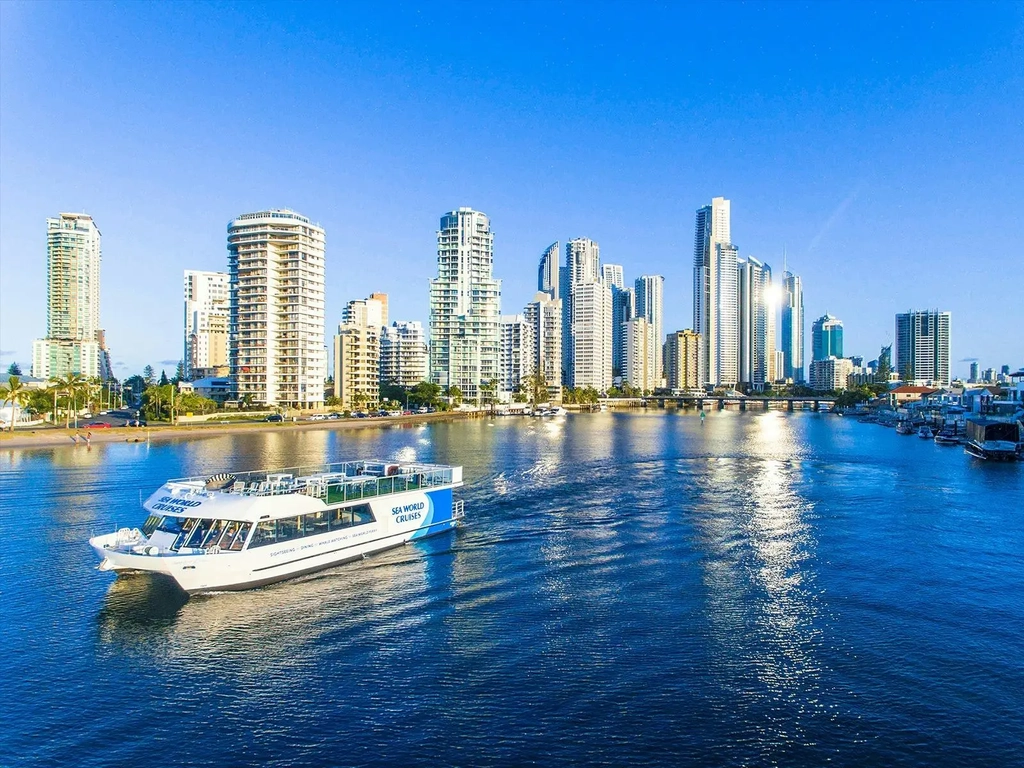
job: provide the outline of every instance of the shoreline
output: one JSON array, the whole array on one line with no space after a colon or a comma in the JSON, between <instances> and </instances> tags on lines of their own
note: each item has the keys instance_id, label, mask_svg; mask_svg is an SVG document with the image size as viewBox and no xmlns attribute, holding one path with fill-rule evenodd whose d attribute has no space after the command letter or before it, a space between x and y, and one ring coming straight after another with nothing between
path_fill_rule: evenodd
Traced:
<instances>
[{"instance_id":1,"label":"shoreline","mask_svg":"<svg viewBox=\"0 0 1024 768\"><path fill-rule=\"evenodd\" d=\"M399 425L409 425L439 421L451 421L467 419L484 414L454 411L429 414L361 419L269 423L265 422L232 423L203 425L195 424L174 426L168 425L145 427L118 427L105 429L67 428L51 428L0 433L0 450L66 447L71 449L85 444L85 433L92 431L91 444L136 443L156 440L191 439L257 431L295 431L368 429ZM72 439L76 432L80 436L77 443Z\"/></svg>"}]
</instances>

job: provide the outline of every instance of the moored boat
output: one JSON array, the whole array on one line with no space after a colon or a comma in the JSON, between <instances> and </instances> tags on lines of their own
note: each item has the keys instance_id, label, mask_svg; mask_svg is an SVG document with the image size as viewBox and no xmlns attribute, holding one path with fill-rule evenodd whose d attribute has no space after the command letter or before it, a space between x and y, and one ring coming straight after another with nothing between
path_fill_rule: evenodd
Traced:
<instances>
[{"instance_id":1,"label":"moored boat","mask_svg":"<svg viewBox=\"0 0 1024 768\"><path fill-rule=\"evenodd\" d=\"M1015 460L1021 455L1020 426L1017 421L1008 421L975 417L971 417L966 420L966 433L965 452L978 458L989 460Z\"/></svg>"},{"instance_id":2,"label":"moored boat","mask_svg":"<svg viewBox=\"0 0 1024 768\"><path fill-rule=\"evenodd\" d=\"M455 528L463 516L463 503L453 499L453 489L462 487L462 467L380 461L356 461L307 467L196 477L168 481L142 504L149 516L141 528L123 528L114 533L94 537L88 541L102 560L100 569L121 572L150 572L172 577L187 593L248 589L320 570L410 541Z\"/></svg>"},{"instance_id":3,"label":"moored boat","mask_svg":"<svg viewBox=\"0 0 1024 768\"><path fill-rule=\"evenodd\" d=\"M917 434L919 438L926 439L932 439L934 436L932 430L927 425L919 427Z\"/></svg>"},{"instance_id":4,"label":"moored boat","mask_svg":"<svg viewBox=\"0 0 1024 768\"><path fill-rule=\"evenodd\" d=\"M952 446L960 444L960 440L956 436L940 432L940 433L935 436L935 444L943 446Z\"/></svg>"}]
</instances>

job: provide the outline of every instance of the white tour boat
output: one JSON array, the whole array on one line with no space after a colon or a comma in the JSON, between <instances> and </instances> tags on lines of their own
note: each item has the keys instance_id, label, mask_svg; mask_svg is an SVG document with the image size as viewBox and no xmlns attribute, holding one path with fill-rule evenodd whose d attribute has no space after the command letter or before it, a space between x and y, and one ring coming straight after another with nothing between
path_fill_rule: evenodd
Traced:
<instances>
[{"instance_id":1,"label":"white tour boat","mask_svg":"<svg viewBox=\"0 0 1024 768\"><path fill-rule=\"evenodd\" d=\"M89 542L102 560L100 569L118 572L150 572L170 576L188 593L252 588L323 569L410 541L454 528L463 516L463 503L453 499L453 489L462 486L462 467L381 461L356 461L308 467L197 477L168 481L142 504L149 515L143 526L91 538Z\"/></svg>"}]
</instances>

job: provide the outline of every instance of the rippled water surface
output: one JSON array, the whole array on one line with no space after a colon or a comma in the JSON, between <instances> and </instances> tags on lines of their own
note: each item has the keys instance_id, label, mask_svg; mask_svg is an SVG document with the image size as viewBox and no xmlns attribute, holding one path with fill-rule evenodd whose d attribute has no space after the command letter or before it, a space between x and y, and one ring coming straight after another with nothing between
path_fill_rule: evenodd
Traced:
<instances>
[{"instance_id":1,"label":"rippled water surface","mask_svg":"<svg viewBox=\"0 0 1024 768\"><path fill-rule=\"evenodd\" d=\"M1004 766L1024 763L1024 465L989 465L914 437L828 415L713 413L703 427L691 413L577 415L554 421L514 418L375 430L283 432L212 437L188 442L98 445L0 453L0 618L4 663L0 665L0 764L34 766L431 765ZM454 532L309 577L249 592L187 598L165 584L142 577L117 579L97 571L87 537L143 520L138 501L171 476L377 456L464 464L467 525Z\"/></svg>"}]
</instances>

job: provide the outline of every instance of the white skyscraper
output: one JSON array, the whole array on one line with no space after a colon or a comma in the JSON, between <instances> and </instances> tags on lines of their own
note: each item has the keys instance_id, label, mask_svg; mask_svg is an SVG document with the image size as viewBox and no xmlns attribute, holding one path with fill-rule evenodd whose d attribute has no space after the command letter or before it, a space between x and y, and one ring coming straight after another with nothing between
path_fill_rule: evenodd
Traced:
<instances>
[{"instance_id":1,"label":"white skyscraper","mask_svg":"<svg viewBox=\"0 0 1024 768\"><path fill-rule=\"evenodd\" d=\"M381 383L399 386L409 389L426 380L428 375L428 349L422 324L417 321L395 321L389 326L384 327L380 345L381 365L380 377Z\"/></svg>"},{"instance_id":2,"label":"white skyscraper","mask_svg":"<svg viewBox=\"0 0 1024 768\"><path fill-rule=\"evenodd\" d=\"M717 244L714 260L716 280L715 289L718 317L714 327L715 364L714 383L721 386L735 387L739 380L739 293L738 250L734 245Z\"/></svg>"},{"instance_id":3,"label":"white skyscraper","mask_svg":"<svg viewBox=\"0 0 1024 768\"><path fill-rule=\"evenodd\" d=\"M498 399L504 402L509 402L516 391L523 385L526 378L532 375L535 369L536 351L534 332L534 327L523 314L501 316L500 322L501 344L500 371L498 379Z\"/></svg>"},{"instance_id":4,"label":"white skyscraper","mask_svg":"<svg viewBox=\"0 0 1024 768\"><path fill-rule=\"evenodd\" d=\"M479 385L498 379L500 350L499 320L500 316L500 280L493 278L493 237L487 215L464 206L441 217L438 234L438 277L430 283L430 380L446 389L457 385L466 401L477 401L480 396Z\"/></svg>"},{"instance_id":5,"label":"white skyscraper","mask_svg":"<svg viewBox=\"0 0 1024 768\"><path fill-rule=\"evenodd\" d=\"M297 212L284 209L273 209L241 215L228 225L228 257L230 281L229 366L236 396L261 404L301 408L319 407L323 405L327 364L325 342L324 282L325 274L325 231Z\"/></svg>"},{"instance_id":6,"label":"white skyscraper","mask_svg":"<svg viewBox=\"0 0 1024 768\"><path fill-rule=\"evenodd\" d=\"M710 384L731 386L736 383L738 376L738 311L736 288L737 251L731 244L730 219L730 201L722 197L715 197L711 204L698 209L696 216L694 256L694 329L700 336L703 344L704 370Z\"/></svg>"},{"instance_id":7,"label":"white skyscraper","mask_svg":"<svg viewBox=\"0 0 1024 768\"><path fill-rule=\"evenodd\" d=\"M561 376L562 356L562 299L552 298L547 292L539 291L524 309L524 317L533 329L535 358L533 369L543 376L548 392L548 399L552 402L560 402L562 394L562 380Z\"/></svg>"},{"instance_id":8,"label":"white skyscraper","mask_svg":"<svg viewBox=\"0 0 1024 768\"><path fill-rule=\"evenodd\" d=\"M612 351L613 347L612 321L613 317L612 290L604 281L600 264L600 252L597 242L584 238L577 238L566 243L565 285L561 288L568 301L568 307L563 306L563 315L566 319L563 328L563 353L569 386L594 388L604 392L612 385L613 367Z\"/></svg>"},{"instance_id":9,"label":"white skyscraper","mask_svg":"<svg viewBox=\"0 0 1024 768\"><path fill-rule=\"evenodd\" d=\"M645 275L635 279L635 316L645 318L651 327L655 340L655 354L653 370L653 374L656 384L651 389L662 386L661 381L664 374L662 343L664 342L663 329L664 293L664 277L659 275L649 276Z\"/></svg>"},{"instance_id":10,"label":"white skyscraper","mask_svg":"<svg viewBox=\"0 0 1024 768\"><path fill-rule=\"evenodd\" d=\"M753 256L738 262L739 351L739 381L757 391L763 390L766 383L771 381L770 374L774 364L774 356L769 344L774 344L774 325L770 318L771 310L770 304L771 268Z\"/></svg>"},{"instance_id":11,"label":"white skyscraper","mask_svg":"<svg viewBox=\"0 0 1024 768\"><path fill-rule=\"evenodd\" d=\"M217 368L226 368L228 364L228 333L230 294L230 279L228 273L191 270L184 270L184 362L186 378L191 380L218 375Z\"/></svg>"},{"instance_id":12,"label":"white skyscraper","mask_svg":"<svg viewBox=\"0 0 1024 768\"><path fill-rule=\"evenodd\" d=\"M334 338L334 393L341 401L341 407L350 410L376 406L379 401L380 364L381 360L380 341L385 316L386 294L373 294L384 298L383 302L377 298L349 301L342 314L342 321Z\"/></svg>"},{"instance_id":13,"label":"white skyscraper","mask_svg":"<svg viewBox=\"0 0 1024 768\"><path fill-rule=\"evenodd\" d=\"M621 290L624 289L624 273L622 265L610 264L604 264L601 268L602 278L607 285Z\"/></svg>"},{"instance_id":14,"label":"white skyscraper","mask_svg":"<svg viewBox=\"0 0 1024 768\"><path fill-rule=\"evenodd\" d=\"M109 356L105 348L104 333L100 326L100 290L101 234L90 215L61 212L57 218L47 218L47 327L46 338L34 340L32 375L44 379L79 374L83 376L110 378Z\"/></svg>"},{"instance_id":15,"label":"white skyscraper","mask_svg":"<svg viewBox=\"0 0 1024 768\"><path fill-rule=\"evenodd\" d=\"M624 322L624 359L623 382L628 384L645 392L650 392L660 385L660 377L657 373L658 347L654 326L643 317L639 316Z\"/></svg>"},{"instance_id":16,"label":"white skyscraper","mask_svg":"<svg viewBox=\"0 0 1024 768\"><path fill-rule=\"evenodd\" d=\"M950 345L951 313L934 310L918 311L911 310L906 313L896 315L896 335L895 370L904 380L930 382L936 385L948 385L950 381Z\"/></svg>"}]
</instances>

